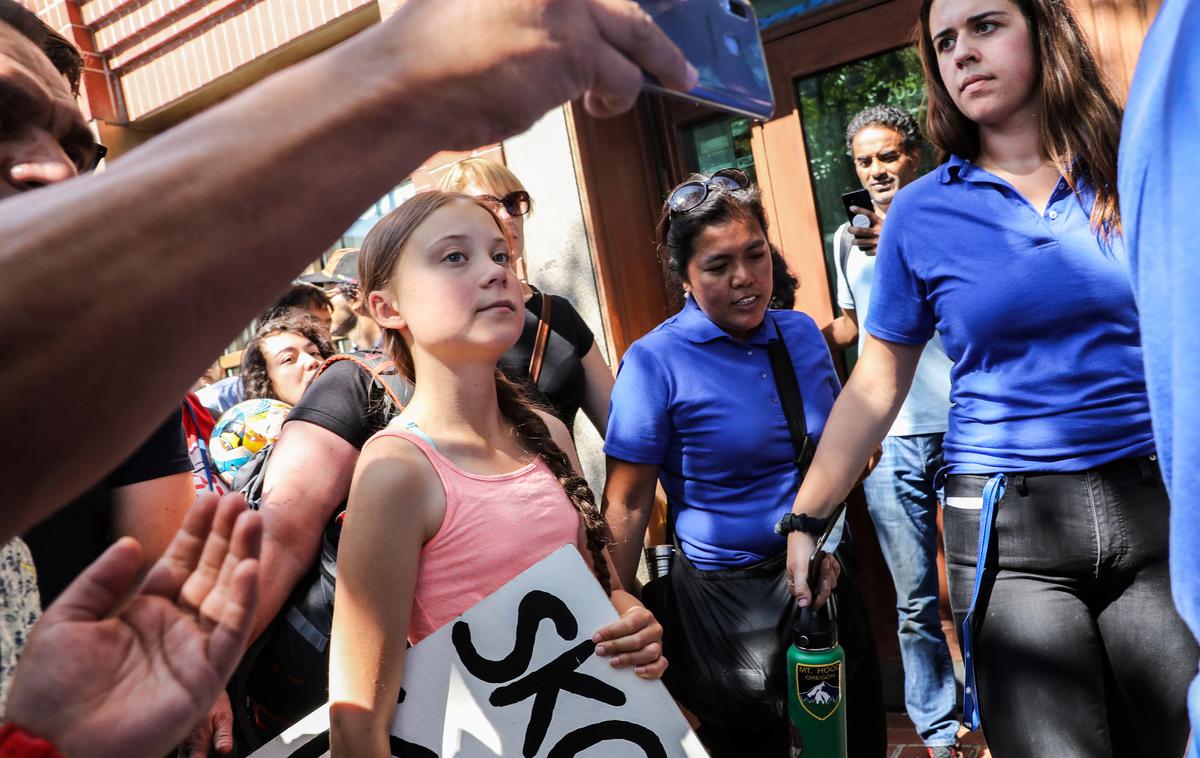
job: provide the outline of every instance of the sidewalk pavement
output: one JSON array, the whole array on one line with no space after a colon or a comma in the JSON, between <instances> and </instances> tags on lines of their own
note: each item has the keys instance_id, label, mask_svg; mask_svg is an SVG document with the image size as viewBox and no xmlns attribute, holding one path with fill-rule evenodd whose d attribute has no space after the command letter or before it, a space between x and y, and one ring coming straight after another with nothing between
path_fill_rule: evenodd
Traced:
<instances>
[{"instance_id":1,"label":"sidewalk pavement","mask_svg":"<svg viewBox=\"0 0 1200 758\"><path fill-rule=\"evenodd\" d=\"M927 758L926 751L907 716L901 713L888 713L888 749L887 758ZM992 758L980 732L969 732L961 731L960 736L963 758Z\"/></svg>"}]
</instances>

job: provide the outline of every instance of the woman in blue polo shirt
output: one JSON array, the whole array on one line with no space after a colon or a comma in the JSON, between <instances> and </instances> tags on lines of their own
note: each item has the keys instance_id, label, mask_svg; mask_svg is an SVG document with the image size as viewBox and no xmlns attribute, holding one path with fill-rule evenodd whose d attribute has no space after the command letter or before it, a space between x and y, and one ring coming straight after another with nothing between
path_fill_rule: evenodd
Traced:
<instances>
[{"instance_id":1,"label":"woman in blue polo shirt","mask_svg":"<svg viewBox=\"0 0 1200 758\"><path fill-rule=\"evenodd\" d=\"M1039 756L1183 755L1188 733L1186 690L1197 663L1197 645L1172 605L1167 567L1168 500L1157 465L1144 377L1137 310L1127 271L1116 197L1116 158L1120 113L1066 4L1051 0L924 0L920 18L931 140L949 156L943 165L898 193L883 229L867 346L828 423L820 447L793 511L818 516L830 510L851 487L857 465L882 438L906 393L923 345L937 331L953 364L950 423L946 436L945 537L952 599L968 669L965 721L981 721L996 758ZM812 541L802 533L789 536L789 566L799 598Z\"/></svg>"},{"instance_id":2,"label":"woman in blue polo shirt","mask_svg":"<svg viewBox=\"0 0 1200 758\"><path fill-rule=\"evenodd\" d=\"M708 576L745 570L775 560L781 588L780 607L786 613L790 599L782 580L785 538L774 531L776 523L786 514L800 483L795 452L767 351L769 341L782 334L798 380L809 436L818 439L840 386L820 331L806 314L766 309L772 293L772 263L760 193L740 171L725 171L685 183L670 194L659 234L671 268L687 293L685 308L636 342L625 352L612 396L606 443L608 471L604 496L606 515L614 536L614 560L623 585L632 587L658 480L668 495L670 521L685 559ZM786 721L779 717L760 733L721 728L702 715L701 737L713 755L787 755Z\"/></svg>"}]
</instances>

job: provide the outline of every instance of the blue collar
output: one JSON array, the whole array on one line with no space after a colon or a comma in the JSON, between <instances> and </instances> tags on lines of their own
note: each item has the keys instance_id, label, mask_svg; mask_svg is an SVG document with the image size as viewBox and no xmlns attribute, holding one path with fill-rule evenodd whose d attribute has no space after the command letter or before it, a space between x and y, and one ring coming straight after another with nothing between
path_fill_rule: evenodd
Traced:
<instances>
[{"instance_id":1,"label":"blue collar","mask_svg":"<svg viewBox=\"0 0 1200 758\"><path fill-rule=\"evenodd\" d=\"M971 181L983 181L985 177L992 177L986 181L995 181L997 178L975 166L969 161L952 153L944 164L939 167L939 181L944 185L956 180ZM981 171L984 176L978 176Z\"/></svg>"},{"instance_id":2,"label":"blue collar","mask_svg":"<svg viewBox=\"0 0 1200 758\"><path fill-rule=\"evenodd\" d=\"M1003 179L952 153L947 161L938 167L938 179L943 184L960 181L978 185L994 185L1008 188L1015 192L1011 184ZM1079 202L1086 212L1090 213L1096 195L1086 181L1079 179L1077 185ZM1050 206L1073 193L1065 177L1060 179L1050 197Z\"/></svg>"},{"instance_id":3,"label":"blue collar","mask_svg":"<svg viewBox=\"0 0 1200 758\"><path fill-rule=\"evenodd\" d=\"M722 338L738 344L766 345L774 335L775 321L770 309L765 312L763 324L752 333L744 343L736 340L713 322L698 305L692 295L686 295L684 307L676 317L676 323L688 340L694 343L701 344Z\"/></svg>"}]
</instances>

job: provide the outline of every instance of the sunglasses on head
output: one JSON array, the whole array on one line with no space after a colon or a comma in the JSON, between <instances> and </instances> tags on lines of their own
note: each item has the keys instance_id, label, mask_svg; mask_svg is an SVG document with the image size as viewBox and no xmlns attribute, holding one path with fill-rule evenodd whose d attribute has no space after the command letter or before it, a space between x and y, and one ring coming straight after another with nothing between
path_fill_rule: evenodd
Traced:
<instances>
[{"instance_id":1,"label":"sunglasses on head","mask_svg":"<svg viewBox=\"0 0 1200 758\"><path fill-rule=\"evenodd\" d=\"M502 206L510 217L523 216L530 211L531 203L529 194L525 191L519 190L507 194L499 198L492 195L477 195L478 199L493 205Z\"/></svg>"},{"instance_id":2,"label":"sunglasses on head","mask_svg":"<svg viewBox=\"0 0 1200 758\"><path fill-rule=\"evenodd\" d=\"M718 170L706 179L685 182L673 190L667 201L670 211L677 214L686 213L697 207L708 197L710 188L714 188L730 192L746 188L750 183L749 178L742 170L732 168Z\"/></svg>"}]
</instances>

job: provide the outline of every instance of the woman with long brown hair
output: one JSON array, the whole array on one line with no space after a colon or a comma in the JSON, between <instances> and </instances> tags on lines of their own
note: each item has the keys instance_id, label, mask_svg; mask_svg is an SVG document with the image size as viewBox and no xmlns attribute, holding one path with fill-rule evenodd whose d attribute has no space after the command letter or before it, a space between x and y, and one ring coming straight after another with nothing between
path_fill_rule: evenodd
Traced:
<instances>
[{"instance_id":1,"label":"woman with long brown hair","mask_svg":"<svg viewBox=\"0 0 1200 758\"><path fill-rule=\"evenodd\" d=\"M330 668L331 742L334 756L390 756L388 736L402 681L406 639L415 644L563 545L577 545L622 618L596 633L596 653L647 678L659 678L667 664L661 656L661 629L650 613L620 587L608 557L603 519L580 470L569 433L556 417L531 407L518 388L497 369L499 359L521 334L524 316L507 236L486 203L457 193L429 192L418 195L384 218L367 236L360 254L361 287L374 320L384 329L385 349L416 388L403 412L364 446L352 483L345 524L340 539Z\"/></svg>"},{"instance_id":2,"label":"woman with long brown hair","mask_svg":"<svg viewBox=\"0 0 1200 758\"><path fill-rule=\"evenodd\" d=\"M894 417L909 387L922 347L937 331L953 364L949 428L945 438L945 537L951 596L967 669L965 722L982 725L996 758L1040 756L1182 755L1189 731L1184 697L1197 661L1197 645L1172 605L1167 566L1168 499L1159 473L1145 385L1137 309L1127 271L1115 186L1120 112L1066 3L1056 0L924 0L920 16L920 44L929 102L928 135L947 157L943 164L896 195L881 241L864 354L831 414L811 469L792 510L821 518L842 500ZM796 598L807 603L806 562L814 547L811 536L796 531L789 536L789 569Z\"/></svg>"},{"instance_id":3,"label":"woman with long brown hair","mask_svg":"<svg viewBox=\"0 0 1200 758\"><path fill-rule=\"evenodd\" d=\"M472 195L486 203L501 222L512 244L513 267L519 279L526 311L525 326L520 338L503 357L500 365L510 379L526 384L569 429L573 428L579 409L588 417L601 437L605 436L613 377L592 332L572 303L564 297L539 291L529 284L525 256L525 218L532 210L534 201L518 177L503 164L480 157L470 157L456 163L442 174L438 189ZM541 333L546 333L544 350L537 347Z\"/></svg>"}]
</instances>

